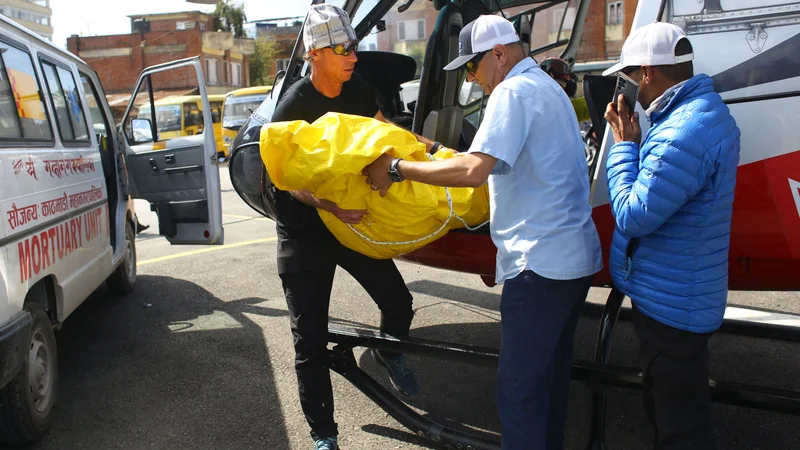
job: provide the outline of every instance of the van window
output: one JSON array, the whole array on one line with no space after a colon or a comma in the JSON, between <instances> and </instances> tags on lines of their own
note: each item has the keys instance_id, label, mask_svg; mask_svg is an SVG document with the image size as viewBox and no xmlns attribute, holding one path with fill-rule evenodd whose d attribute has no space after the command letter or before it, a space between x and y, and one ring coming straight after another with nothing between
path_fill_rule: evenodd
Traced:
<instances>
[{"instance_id":1,"label":"van window","mask_svg":"<svg viewBox=\"0 0 800 450\"><path fill-rule=\"evenodd\" d=\"M83 88L84 96L84 100L89 108L93 132L97 139L97 144L101 154L101 162L105 176L110 177L113 172L112 158L114 147L114 142L112 134L113 118L109 118L102 106L102 101L94 81L86 74L79 72L80 80ZM115 184L109 179L106 185L110 188ZM110 192L109 198L113 197Z\"/></svg>"},{"instance_id":2,"label":"van window","mask_svg":"<svg viewBox=\"0 0 800 450\"><path fill-rule=\"evenodd\" d=\"M80 74L80 77L84 93L84 100L89 108L91 116L93 128L93 133L99 137L97 142L101 142L100 138L109 136L110 130L99 102L99 97L92 81L85 74Z\"/></svg>"},{"instance_id":3,"label":"van window","mask_svg":"<svg viewBox=\"0 0 800 450\"><path fill-rule=\"evenodd\" d=\"M168 89L176 79L196 79L195 67L189 65L171 69L166 72L158 72L146 76L138 86L129 106L130 110L126 112L123 128L129 144L152 142L164 142L174 139L203 134L203 120L200 108L195 101L185 98L170 96L158 98L159 94ZM134 126L133 119L139 119ZM149 124L150 130L146 129Z\"/></svg>"},{"instance_id":4,"label":"van window","mask_svg":"<svg viewBox=\"0 0 800 450\"><path fill-rule=\"evenodd\" d=\"M15 101L6 72L4 65L0 74L0 138L22 138L22 130L17 115L17 110Z\"/></svg>"},{"instance_id":5,"label":"van window","mask_svg":"<svg viewBox=\"0 0 800 450\"><path fill-rule=\"evenodd\" d=\"M49 120L40 93L41 89L35 73L30 54L1 42L0 43L0 138L41 140L52 141L53 138Z\"/></svg>"},{"instance_id":6,"label":"van window","mask_svg":"<svg viewBox=\"0 0 800 450\"><path fill-rule=\"evenodd\" d=\"M0 138L22 138L22 128L17 115L17 108L14 96L4 65L0 74Z\"/></svg>"},{"instance_id":7,"label":"van window","mask_svg":"<svg viewBox=\"0 0 800 450\"><path fill-rule=\"evenodd\" d=\"M162 105L156 106L156 120L159 131L166 132L180 131L182 127L181 118L181 106L177 104L173 104L171 105ZM150 106L144 105L139 110L138 117L144 119L152 120Z\"/></svg>"},{"instance_id":8,"label":"van window","mask_svg":"<svg viewBox=\"0 0 800 450\"><path fill-rule=\"evenodd\" d=\"M165 105L156 107L156 123L159 130L163 132L178 131L182 129L181 118L181 105Z\"/></svg>"},{"instance_id":9,"label":"van window","mask_svg":"<svg viewBox=\"0 0 800 450\"><path fill-rule=\"evenodd\" d=\"M67 141L88 141L89 137L85 119L74 78L70 72L43 61L42 66L56 114L57 123L62 140Z\"/></svg>"}]
</instances>

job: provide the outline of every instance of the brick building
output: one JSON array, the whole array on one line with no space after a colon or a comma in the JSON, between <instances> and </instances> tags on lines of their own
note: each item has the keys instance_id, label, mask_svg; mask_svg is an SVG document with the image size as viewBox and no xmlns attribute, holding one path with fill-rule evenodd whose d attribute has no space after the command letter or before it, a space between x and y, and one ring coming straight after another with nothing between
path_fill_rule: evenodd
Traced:
<instances>
[{"instance_id":1,"label":"brick building","mask_svg":"<svg viewBox=\"0 0 800 450\"><path fill-rule=\"evenodd\" d=\"M606 0L596 1L590 3L589 11L583 31L581 45L576 56L576 61L591 61L612 60L618 58L625 39L630 33L638 0Z\"/></svg>"},{"instance_id":2,"label":"brick building","mask_svg":"<svg viewBox=\"0 0 800 450\"><path fill-rule=\"evenodd\" d=\"M580 62L617 59L624 40L630 32L638 0L595 0L591 2L576 60ZM377 50L401 53L412 55L423 54L427 40L434 28L438 14L431 2L416 2L406 12L400 13L394 8L384 16L386 23L386 31L377 34ZM564 28L560 37L565 38L570 36L576 15L577 0L572 0L566 3L538 12L532 28L531 49L557 42L558 34L563 18ZM521 7L506 8L505 13L511 16L531 10L530 4ZM564 47L559 47L547 52L547 56L559 55Z\"/></svg>"},{"instance_id":3,"label":"brick building","mask_svg":"<svg viewBox=\"0 0 800 450\"><path fill-rule=\"evenodd\" d=\"M130 16L132 33L128 34L89 37L71 36L68 40L68 50L85 60L98 74L107 93L131 93L138 76L146 67L178 59L200 56L209 94L220 94L249 85L249 69L248 56L254 52L253 39L235 39L232 33L214 31L212 15L199 12L184 12ZM162 91L185 91L197 87L195 79L189 70L178 76L160 77L153 88Z\"/></svg>"},{"instance_id":4,"label":"brick building","mask_svg":"<svg viewBox=\"0 0 800 450\"><path fill-rule=\"evenodd\" d=\"M426 1L413 3L405 12L399 13L396 8L392 8L384 17L386 30L377 35L377 50L406 54L414 57L417 62L417 69L419 73L428 38L433 32L437 20L438 14L432 3Z\"/></svg>"}]
</instances>

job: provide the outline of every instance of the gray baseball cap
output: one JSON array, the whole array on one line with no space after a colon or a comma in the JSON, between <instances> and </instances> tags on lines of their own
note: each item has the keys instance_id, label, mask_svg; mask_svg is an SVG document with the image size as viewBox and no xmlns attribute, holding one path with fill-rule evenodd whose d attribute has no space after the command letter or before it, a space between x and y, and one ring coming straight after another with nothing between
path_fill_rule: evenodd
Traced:
<instances>
[{"instance_id":1,"label":"gray baseball cap","mask_svg":"<svg viewBox=\"0 0 800 450\"><path fill-rule=\"evenodd\" d=\"M492 49L495 45L499 44L504 45L516 42L520 40L514 28L513 24L504 18L494 15L481 15L475 20L467 24L459 33L459 50L458 57L443 68L447 71L457 70L471 60L478 54Z\"/></svg>"},{"instance_id":2,"label":"gray baseball cap","mask_svg":"<svg viewBox=\"0 0 800 450\"><path fill-rule=\"evenodd\" d=\"M356 33L352 27L347 13L337 6L326 4L313 5L309 11L304 30L303 38L306 51L333 46L347 42L357 40Z\"/></svg>"}]
</instances>

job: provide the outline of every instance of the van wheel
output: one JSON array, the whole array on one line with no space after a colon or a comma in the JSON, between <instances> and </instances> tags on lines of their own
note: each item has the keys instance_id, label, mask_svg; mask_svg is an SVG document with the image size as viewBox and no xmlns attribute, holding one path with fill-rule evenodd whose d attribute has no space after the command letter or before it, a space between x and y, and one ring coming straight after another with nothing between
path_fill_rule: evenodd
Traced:
<instances>
[{"instance_id":1,"label":"van wheel","mask_svg":"<svg viewBox=\"0 0 800 450\"><path fill-rule=\"evenodd\" d=\"M58 391L58 359L56 342L52 324L43 307L35 304L30 304L25 307L32 315L33 323L28 351L24 356L23 364L19 372L0 392L0 443L24 443L36 441L43 436L52 423Z\"/></svg>"},{"instance_id":2,"label":"van wheel","mask_svg":"<svg viewBox=\"0 0 800 450\"><path fill-rule=\"evenodd\" d=\"M133 291L136 279L136 260L135 233L131 224L127 222L125 236L124 260L108 278L106 281L107 286L114 292L122 295L127 294Z\"/></svg>"}]
</instances>

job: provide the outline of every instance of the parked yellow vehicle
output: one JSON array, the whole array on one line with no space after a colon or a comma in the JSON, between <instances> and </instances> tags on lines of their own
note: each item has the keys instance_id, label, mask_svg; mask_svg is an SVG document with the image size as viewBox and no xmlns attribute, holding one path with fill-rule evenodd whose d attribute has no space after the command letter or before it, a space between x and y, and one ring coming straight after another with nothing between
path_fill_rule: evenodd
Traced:
<instances>
[{"instance_id":1,"label":"parked yellow vehicle","mask_svg":"<svg viewBox=\"0 0 800 450\"><path fill-rule=\"evenodd\" d=\"M226 96L225 94L215 94L213 95L208 95L208 99L210 104L211 109L215 141L218 156L224 156L223 145L222 114L224 101ZM198 105L202 110L202 105L199 100L200 100L198 95Z\"/></svg>"},{"instance_id":2,"label":"parked yellow vehicle","mask_svg":"<svg viewBox=\"0 0 800 450\"><path fill-rule=\"evenodd\" d=\"M231 145L238 131L251 114L263 101L272 89L272 86L255 86L231 91L226 95L223 109L222 120L223 150L225 159L229 157Z\"/></svg>"},{"instance_id":3,"label":"parked yellow vehicle","mask_svg":"<svg viewBox=\"0 0 800 450\"><path fill-rule=\"evenodd\" d=\"M188 96L171 96L155 101L156 112L159 135L159 140L165 140L177 137L194 135L202 133L202 103L200 95L192 95ZM214 127L215 144L219 154L222 154L222 107L225 97L224 93L216 95L208 95ZM150 106L142 106L139 111L139 118L151 119Z\"/></svg>"},{"instance_id":4,"label":"parked yellow vehicle","mask_svg":"<svg viewBox=\"0 0 800 450\"><path fill-rule=\"evenodd\" d=\"M158 141L171 139L178 137L195 135L202 132L202 116L201 103L198 96L172 96L158 100L154 102L156 113L156 122L158 126ZM148 119L152 120L152 116L149 105L140 107L138 117L142 119Z\"/></svg>"}]
</instances>

